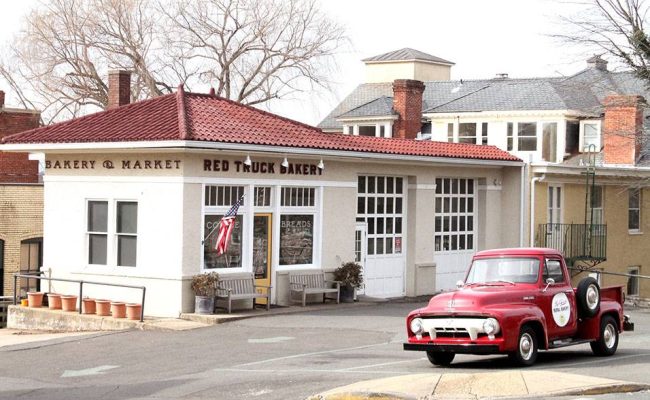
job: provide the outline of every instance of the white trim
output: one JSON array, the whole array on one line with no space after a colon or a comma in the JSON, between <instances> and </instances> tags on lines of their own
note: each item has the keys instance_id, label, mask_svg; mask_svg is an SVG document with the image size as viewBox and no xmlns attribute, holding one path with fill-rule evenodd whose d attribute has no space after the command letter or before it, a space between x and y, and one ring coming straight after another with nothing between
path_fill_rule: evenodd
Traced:
<instances>
[{"instance_id":1,"label":"white trim","mask_svg":"<svg viewBox=\"0 0 650 400\"><path fill-rule=\"evenodd\" d=\"M557 116L564 117L597 117L597 115L583 112L583 111L567 109L568 110L517 110L495 111L482 111L460 112L434 113L436 112L424 112L422 116L432 120L439 119L454 119L461 116L464 118L466 117L473 118L493 118L516 117L532 117L536 116L545 117Z\"/></svg>"},{"instance_id":2,"label":"white trim","mask_svg":"<svg viewBox=\"0 0 650 400\"><path fill-rule=\"evenodd\" d=\"M408 59L406 60L390 60L370 61L366 61L362 60L366 65L371 64L389 64L410 63L419 63L432 64L451 67L456 64L452 62L446 62L429 60L417 59Z\"/></svg>"},{"instance_id":3,"label":"white trim","mask_svg":"<svg viewBox=\"0 0 650 400\"><path fill-rule=\"evenodd\" d=\"M491 191L502 191L503 189L502 185L478 185L478 190Z\"/></svg>"},{"instance_id":4,"label":"white trim","mask_svg":"<svg viewBox=\"0 0 650 400\"><path fill-rule=\"evenodd\" d=\"M597 166L599 176L608 176L644 178L650 176L650 167L646 167L613 165L607 165ZM570 165L553 165L544 163L546 164L533 164L532 166L534 169L533 173L543 173L569 175L583 175L586 170L586 166Z\"/></svg>"},{"instance_id":5,"label":"white trim","mask_svg":"<svg viewBox=\"0 0 650 400\"><path fill-rule=\"evenodd\" d=\"M16 151L20 152L39 151L105 150L110 149L129 149L133 150L150 149L184 150L193 149L218 150L227 150L240 151L244 153L259 152L265 152L284 155L289 154L312 155L319 157L325 157L330 156L335 157L372 159L401 161L422 162L432 166L432 163L449 164L492 166L518 166L524 161L514 161L486 160L467 158L397 155L384 153L372 153L363 151L326 150L320 149L258 145L216 142L184 141L161 141L86 143L14 144L8 144L0 145L0 151Z\"/></svg>"},{"instance_id":6,"label":"white trim","mask_svg":"<svg viewBox=\"0 0 650 400\"><path fill-rule=\"evenodd\" d=\"M585 149L584 138L584 126L587 124L592 125L592 124L597 126L598 134L598 144L596 147L595 152L598 153L603 148L603 144L602 121L598 119L591 119L587 120L581 120L579 124L579 144L578 151L581 153L589 153L588 149Z\"/></svg>"},{"instance_id":7,"label":"white trim","mask_svg":"<svg viewBox=\"0 0 650 400\"><path fill-rule=\"evenodd\" d=\"M412 189L419 190L435 190L436 188L436 184L408 184L408 190L414 190Z\"/></svg>"},{"instance_id":8,"label":"white trim","mask_svg":"<svg viewBox=\"0 0 650 400\"><path fill-rule=\"evenodd\" d=\"M400 116L396 115L384 115L380 116L369 116L353 117L339 118L335 120L338 122L343 122L341 123L350 122L354 122L375 121L398 120Z\"/></svg>"}]
</instances>

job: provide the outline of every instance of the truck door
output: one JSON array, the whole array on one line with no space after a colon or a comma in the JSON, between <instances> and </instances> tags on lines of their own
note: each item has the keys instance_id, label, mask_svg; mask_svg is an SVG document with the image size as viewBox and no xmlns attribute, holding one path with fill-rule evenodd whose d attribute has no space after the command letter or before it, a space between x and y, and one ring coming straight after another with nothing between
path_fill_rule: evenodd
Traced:
<instances>
[{"instance_id":1,"label":"truck door","mask_svg":"<svg viewBox=\"0 0 650 400\"><path fill-rule=\"evenodd\" d=\"M549 340L573 336L577 328L577 322L575 294L570 284L569 278L563 265L563 260L549 257L545 259L542 282L541 283L541 306L546 318ZM554 283L547 286L546 282L548 278L552 278Z\"/></svg>"}]
</instances>

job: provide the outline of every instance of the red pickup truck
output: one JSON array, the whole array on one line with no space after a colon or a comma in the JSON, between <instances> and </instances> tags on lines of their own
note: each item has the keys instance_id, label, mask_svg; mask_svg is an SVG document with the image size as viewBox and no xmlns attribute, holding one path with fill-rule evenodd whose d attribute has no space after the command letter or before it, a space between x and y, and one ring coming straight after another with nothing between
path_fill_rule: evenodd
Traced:
<instances>
[{"instance_id":1,"label":"red pickup truck","mask_svg":"<svg viewBox=\"0 0 650 400\"><path fill-rule=\"evenodd\" d=\"M514 248L481 251L474 256L464 282L459 281L457 290L442 293L433 297L426 307L412 311L406 319L408 338L403 350L425 351L430 362L435 365L449 365L457 354L507 354L516 363L523 366L533 365L539 351L590 342L593 352L600 356L610 356L616 352L620 331L635 329L633 325L623 313L624 292L622 286L601 288L593 277L588 277L580 281L577 288L572 288L565 260L557 250L541 248Z\"/></svg>"}]
</instances>

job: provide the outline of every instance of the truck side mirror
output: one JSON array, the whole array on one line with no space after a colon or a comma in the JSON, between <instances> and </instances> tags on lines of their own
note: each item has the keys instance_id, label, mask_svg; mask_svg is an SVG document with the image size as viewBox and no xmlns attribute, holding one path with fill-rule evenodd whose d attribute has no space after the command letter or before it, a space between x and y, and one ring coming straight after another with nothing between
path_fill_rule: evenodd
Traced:
<instances>
[{"instance_id":1,"label":"truck side mirror","mask_svg":"<svg viewBox=\"0 0 650 400\"><path fill-rule=\"evenodd\" d=\"M549 286L555 284L555 280L552 278L547 278L546 281L546 286L543 290L542 292L546 292Z\"/></svg>"},{"instance_id":2,"label":"truck side mirror","mask_svg":"<svg viewBox=\"0 0 650 400\"><path fill-rule=\"evenodd\" d=\"M463 287L464 286L464 282L462 280L458 280L456 283L456 287L459 289Z\"/></svg>"}]
</instances>

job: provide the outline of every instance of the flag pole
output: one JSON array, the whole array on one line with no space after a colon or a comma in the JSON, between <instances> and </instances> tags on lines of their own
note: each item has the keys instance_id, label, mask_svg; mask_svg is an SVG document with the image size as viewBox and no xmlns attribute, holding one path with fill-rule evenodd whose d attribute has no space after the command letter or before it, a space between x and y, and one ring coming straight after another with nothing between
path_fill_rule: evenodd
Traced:
<instances>
[{"instance_id":1,"label":"flag pole","mask_svg":"<svg viewBox=\"0 0 650 400\"><path fill-rule=\"evenodd\" d=\"M222 217L218 224L214 227L202 241L201 244L203 246L205 242L219 227L224 217ZM242 194L241 198L245 198L245 194Z\"/></svg>"}]
</instances>

